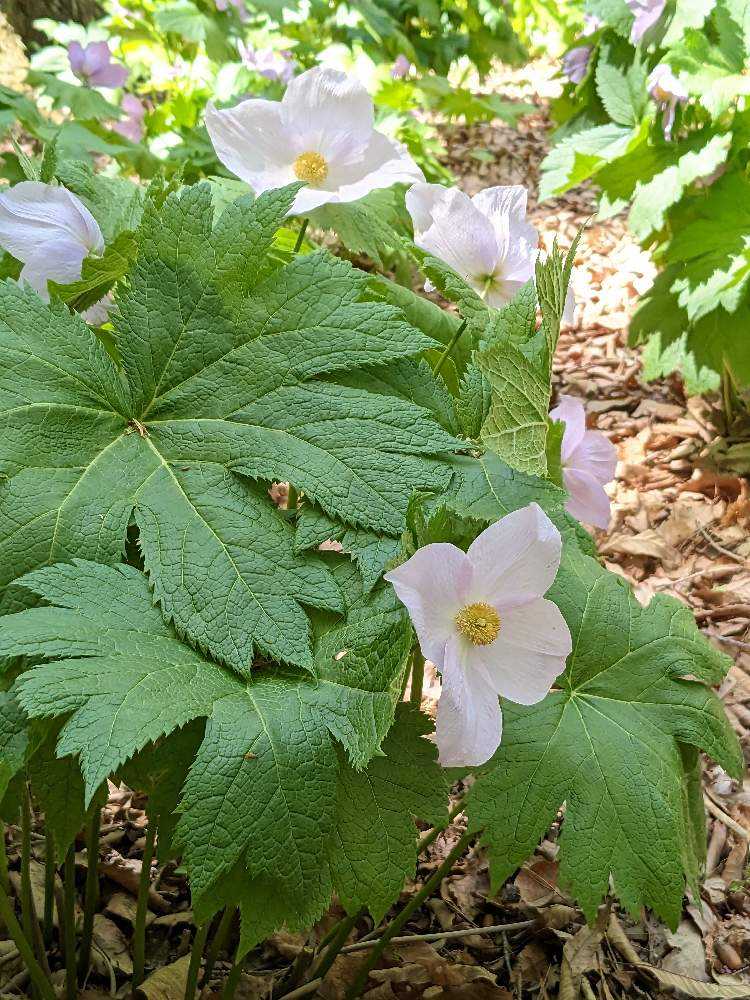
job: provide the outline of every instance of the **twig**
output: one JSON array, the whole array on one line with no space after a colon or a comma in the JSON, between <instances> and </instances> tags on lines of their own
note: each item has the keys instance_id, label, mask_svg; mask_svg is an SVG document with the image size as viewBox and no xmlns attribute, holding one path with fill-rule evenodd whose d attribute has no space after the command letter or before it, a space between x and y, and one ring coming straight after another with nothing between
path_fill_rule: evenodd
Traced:
<instances>
[{"instance_id":1,"label":"twig","mask_svg":"<svg viewBox=\"0 0 750 1000\"><path fill-rule=\"evenodd\" d=\"M730 636L724 636L717 632L707 630L703 630L706 635L720 642L728 644L744 650L750 650L750 643L735 639Z\"/></svg>"},{"instance_id":2,"label":"twig","mask_svg":"<svg viewBox=\"0 0 750 1000\"><path fill-rule=\"evenodd\" d=\"M720 808L708 795L704 793L704 801L708 810L715 818L719 820L729 829L745 840L750 842L750 833L736 821Z\"/></svg>"},{"instance_id":3,"label":"twig","mask_svg":"<svg viewBox=\"0 0 750 1000\"><path fill-rule=\"evenodd\" d=\"M535 924L536 920L526 920L517 922L483 927L466 928L453 931L433 932L424 934L399 936L390 938L389 944L406 944L416 941L431 941L460 939L477 935L483 935L512 932L525 929ZM356 942L341 949L341 954L347 954L363 950L378 944L381 938L372 940Z\"/></svg>"},{"instance_id":4,"label":"twig","mask_svg":"<svg viewBox=\"0 0 750 1000\"><path fill-rule=\"evenodd\" d=\"M704 527L700 527L699 531L703 538L717 551L743 566L745 568L750 568L746 559L731 550L726 548L717 542L713 537Z\"/></svg>"}]
</instances>

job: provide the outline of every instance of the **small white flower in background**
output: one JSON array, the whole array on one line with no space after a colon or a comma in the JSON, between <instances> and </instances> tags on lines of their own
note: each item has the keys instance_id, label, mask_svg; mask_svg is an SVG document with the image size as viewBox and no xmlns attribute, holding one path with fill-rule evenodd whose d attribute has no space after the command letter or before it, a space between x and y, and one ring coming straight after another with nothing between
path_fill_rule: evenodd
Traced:
<instances>
[{"instance_id":1,"label":"small white flower in background","mask_svg":"<svg viewBox=\"0 0 750 1000\"><path fill-rule=\"evenodd\" d=\"M666 5L666 0L626 0L626 4L634 16L630 37L633 44L637 44L648 30L656 24L660 18Z\"/></svg>"},{"instance_id":2,"label":"small white flower in background","mask_svg":"<svg viewBox=\"0 0 750 1000\"><path fill-rule=\"evenodd\" d=\"M577 85L583 80L586 75L592 50L592 46L580 46L572 49L563 56L562 63L562 70L564 74L570 82Z\"/></svg>"},{"instance_id":3,"label":"small white flower in background","mask_svg":"<svg viewBox=\"0 0 750 1000\"><path fill-rule=\"evenodd\" d=\"M293 77L298 65L292 58L289 49L278 52L270 48L260 49L254 49L240 40L238 44L238 50L243 63L247 68L256 72L268 80L288 83Z\"/></svg>"},{"instance_id":4,"label":"small white flower in background","mask_svg":"<svg viewBox=\"0 0 750 1000\"><path fill-rule=\"evenodd\" d=\"M417 551L406 563L385 575L410 614L423 655L433 662L442 675L442 688L437 710L436 741L443 766L473 766L483 764L493 755L501 741L502 719L498 696L529 706L543 699L562 670L572 647L570 632L557 606L543 597L554 581L561 558L561 535L541 509L533 504L511 513L481 533L466 552L449 543L430 544Z\"/></svg>"},{"instance_id":5,"label":"small white flower in background","mask_svg":"<svg viewBox=\"0 0 750 1000\"><path fill-rule=\"evenodd\" d=\"M126 117L112 125L114 131L135 143L140 142L144 134L144 119L146 112L146 106L134 94L124 94L121 105Z\"/></svg>"},{"instance_id":6,"label":"small white flower in background","mask_svg":"<svg viewBox=\"0 0 750 1000\"><path fill-rule=\"evenodd\" d=\"M412 65L409 59L403 54L399 54L395 60L391 69L391 77L394 79L402 79L408 76Z\"/></svg>"},{"instance_id":7,"label":"small white flower in background","mask_svg":"<svg viewBox=\"0 0 750 1000\"><path fill-rule=\"evenodd\" d=\"M341 72L317 66L292 79L281 102L258 99L247 100L230 109L218 110L209 102L206 112L206 125L218 158L227 169L246 182L258 193L300 180L307 184L296 197L291 214L304 214L326 203L356 201L375 189L389 187L395 183L422 179L422 172L402 145L375 130L373 101L361 83Z\"/></svg>"},{"instance_id":8,"label":"small white flower in background","mask_svg":"<svg viewBox=\"0 0 750 1000\"><path fill-rule=\"evenodd\" d=\"M84 47L77 41L72 41L68 47L68 54L71 70L81 81L91 86L98 86L110 88L116 88L124 85L129 75L128 70L123 66L111 61L111 53L106 41L92 42Z\"/></svg>"},{"instance_id":9,"label":"small white flower in background","mask_svg":"<svg viewBox=\"0 0 750 1000\"><path fill-rule=\"evenodd\" d=\"M501 306L508 302L524 284L534 277L538 249L538 232L525 219L527 195L526 188L517 185L486 188L471 198L457 188L447 188L437 184L416 183L406 192L406 206L412 219L416 245L447 263L492 306Z\"/></svg>"},{"instance_id":10,"label":"small white flower in background","mask_svg":"<svg viewBox=\"0 0 750 1000\"><path fill-rule=\"evenodd\" d=\"M686 89L680 82L668 65L662 63L656 66L649 75L647 82L648 92L663 111L663 127L665 138L670 139L676 111L677 104L687 102L689 95Z\"/></svg>"},{"instance_id":11,"label":"small white flower in background","mask_svg":"<svg viewBox=\"0 0 750 1000\"><path fill-rule=\"evenodd\" d=\"M102 233L95 219L79 199L64 187L24 180L0 195L0 246L24 264L20 277L32 286L46 302L49 298L46 281L52 280L62 285L80 280L83 260L91 253L100 255L104 249Z\"/></svg>"},{"instance_id":12,"label":"small white flower in background","mask_svg":"<svg viewBox=\"0 0 750 1000\"><path fill-rule=\"evenodd\" d=\"M561 451L564 485L570 496L566 508L570 514L585 523L601 528L607 528L610 520L610 500L603 486L614 479L617 460L616 449L609 439L601 432L586 429L586 417L583 402L573 397L565 395L560 397L559 404L550 413L550 419L565 422Z\"/></svg>"}]
</instances>

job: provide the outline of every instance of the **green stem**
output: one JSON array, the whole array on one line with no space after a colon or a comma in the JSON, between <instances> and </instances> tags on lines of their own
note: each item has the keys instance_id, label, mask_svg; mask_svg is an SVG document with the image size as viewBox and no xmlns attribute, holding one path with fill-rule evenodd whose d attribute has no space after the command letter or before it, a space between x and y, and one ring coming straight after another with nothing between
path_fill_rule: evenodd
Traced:
<instances>
[{"instance_id":1,"label":"green stem","mask_svg":"<svg viewBox=\"0 0 750 1000\"><path fill-rule=\"evenodd\" d=\"M48 829L45 840L45 889L43 923L43 932L44 942L47 949L51 947L53 941L54 923L55 885L56 872L54 835Z\"/></svg>"},{"instance_id":2,"label":"green stem","mask_svg":"<svg viewBox=\"0 0 750 1000\"><path fill-rule=\"evenodd\" d=\"M244 964L244 960L236 958L224 986L221 996L221 1000L232 1000L241 976Z\"/></svg>"},{"instance_id":3,"label":"green stem","mask_svg":"<svg viewBox=\"0 0 750 1000\"><path fill-rule=\"evenodd\" d=\"M63 925L64 940L63 945L66 975L66 1000L75 1000L77 992L76 945L75 910L76 895L75 878L75 840L67 850L64 866L64 881L63 900L64 904Z\"/></svg>"},{"instance_id":4,"label":"green stem","mask_svg":"<svg viewBox=\"0 0 750 1000\"><path fill-rule=\"evenodd\" d=\"M235 906L227 906L223 913L206 955L206 960L202 983L204 987L208 985L211 976L216 962L221 951L225 945L235 912Z\"/></svg>"},{"instance_id":5,"label":"green stem","mask_svg":"<svg viewBox=\"0 0 750 1000\"><path fill-rule=\"evenodd\" d=\"M421 705L424 681L424 675L425 659L419 648L415 648L413 654L413 659L411 681L410 704L419 710Z\"/></svg>"},{"instance_id":6,"label":"green stem","mask_svg":"<svg viewBox=\"0 0 750 1000\"><path fill-rule=\"evenodd\" d=\"M310 219L306 218L302 221L297 237L294 249L294 253L299 253L302 246L308 225Z\"/></svg>"},{"instance_id":7,"label":"green stem","mask_svg":"<svg viewBox=\"0 0 750 1000\"><path fill-rule=\"evenodd\" d=\"M434 374L438 374L455 347L457 343L467 326L467 321L463 320L457 328L450 341L443 352L440 356L434 369Z\"/></svg>"},{"instance_id":8,"label":"green stem","mask_svg":"<svg viewBox=\"0 0 750 1000\"><path fill-rule=\"evenodd\" d=\"M150 886L151 863L153 859L156 831L156 824L151 821L147 829L139 883L133 942L133 965L132 986L133 994L143 980L145 971L145 929Z\"/></svg>"},{"instance_id":9,"label":"green stem","mask_svg":"<svg viewBox=\"0 0 750 1000\"><path fill-rule=\"evenodd\" d=\"M184 997L184 1000L194 1000L197 984L201 961L209 929L209 921L207 921L197 929L193 942Z\"/></svg>"},{"instance_id":10,"label":"green stem","mask_svg":"<svg viewBox=\"0 0 750 1000\"><path fill-rule=\"evenodd\" d=\"M30 868L31 858L31 830L33 813L29 785L25 781L21 809L21 886L20 890L22 921L24 934L27 940L33 944L35 942L34 927L35 915L33 905ZM36 990L33 986L32 992L36 996Z\"/></svg>"},{"instance_id":11,"label":"green stem","mask_svg":"<svg viewBox=\"0 0 750 1000\"><path fill-rule=\"evenodd\" d=\"M460 839L441 865L425 883L420 891L413 896L409 902L385 930L360 970L354 983L347 993L344 1000L355 1000L360 997L367 983L370 971L374 968L390 941L406 923L413 914L440 884L443 878L449 874L455 862L465 851L474 835L466 832Z\"/></svg>"},{"instance_id":12,"label":"green stem","mask_svg":"<svg viewBox=\"0 0 750 1000\"><path fill-rule=\"evenodd\" d=\"M95 805L88 823L86 844L87 852L87 871L85 893L85 904L82 933L81 948L79 955L78 970L79 981L83 984L88 973L90 961L93 932L94 918L99 896L98 861L101 810Z\"/></svg>"},{"instance_id":13,"label":"green stem","mask_svg":"<svg viewBox=\"0 0 750 1000\"><path fill-rule=\"evenodd\" d=\"M0 886L0 916L17 948L26 970L29 974L33 985L43 1000L56 1000L55 991L37 961L32 947L15 915L13 906L4 886ZM3 854L5 854L3 841Z\"/></svg>"},{"instance_id":14,"label":"green stem","mask_svg":"<svg viewBox=\"0 0 750 1000\"><path fill-rule=\"evenodd\" d=\"M345 943L351 931L364 911L360 910L356 913L343 919L336 928L336 933L320 962L311 973L311 978L324 978L330 969Z\"/></svg>"},{"instance_id":15,"label":"green stem","mask_svg":"<svg viewBox=\"0 0 750 1000\"><path fill-rule=\"evenodd\" d=\"M292 511L296 511L298 500L298 493L295 487L289 482L288 487L286 510Z\"/></svg>"}]
</instances>

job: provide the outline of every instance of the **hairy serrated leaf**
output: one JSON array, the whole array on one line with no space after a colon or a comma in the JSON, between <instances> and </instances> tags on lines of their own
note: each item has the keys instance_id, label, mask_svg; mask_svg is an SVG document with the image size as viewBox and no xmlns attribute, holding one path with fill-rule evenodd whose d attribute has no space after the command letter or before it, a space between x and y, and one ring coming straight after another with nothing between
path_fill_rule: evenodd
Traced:
<instances>
[{"instance_id":1,"label":"hairy serrated leaf","mask_svg":"<svg viewBox=\"0 0 750 1000\"><path fill-rule=\"evenodd\" d=\"M550 595L564 613L573 638L573 652L560 688L532 707L505 704L503 742L487 770L472 790L468 808L471 826L482 829L490 850L493 881L497 884L531 853L564 800L567 804L561 839L561 881L572 890L590 920L613 878L616 894L633 913L647 904L674 927L680 918L685 884L696 889L698 858L694 850L695 823L689 816L681 743L708 753L732 774L740 774L742 763L739 746L719 701L708 685L719 682L730 662L699 634L690 610L674 599L659 596L643 609L624 580L601 568L596 561L569 548Z\"/></svg>"},{"instance_id":2,"label":"hairy serrated leaf","mask_svg":"<svg viewBox=\"0 0 750 1000\"><path fill-rule=\"evenodd\" d=\"M138 254L112 315L124 377L85 324L57 303L48 308L30 291L6 282L0 291L0 461L0 551L4 585L37 566L79 556L111 563L120 559L129 522L135 512L145 565L165 614L198 645L243 674L248 672L256 649L276 659L311 667L309 624L301 605L341 611L341 597L326 565L314 553L295 554L292 528L252 479L287 480L346 526L397 536L402 529L411 491L429 484L447 485L449 475L439 456L462 445L432 415L448 421L449 411L424 366L399 372L398 363L434 343L405 322L395 307L367 299L368 277L324 252L298 257L284 267L267 253L299 185L236 201L214 225L210 186L203 185L149 199L137 234ZM361 386L338 384L332 378L367 367ZM394 363L394 376L377 378L372 367Z\"/></svg>"}]
</instances>

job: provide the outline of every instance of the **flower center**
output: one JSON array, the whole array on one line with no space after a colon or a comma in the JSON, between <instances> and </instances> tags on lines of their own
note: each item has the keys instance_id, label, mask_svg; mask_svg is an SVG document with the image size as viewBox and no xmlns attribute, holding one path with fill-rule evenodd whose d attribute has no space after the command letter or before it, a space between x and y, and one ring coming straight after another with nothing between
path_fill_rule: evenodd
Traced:
<instances>
[{"instance_id":1,"label":"flower center","mask_svg":"<svg viewBox=\"0 0 750 1000\"><path fill-rule=\"evenodd\" d=\"M490 605L484 602L477 602L464 607L455 617L455 624L460 633L466 637L475 645L489 645L496 639L500 631L500 618L496 610Z\"/></svg>"},{"instance_id":2,"label":"flower center","mask_svg":"<svg viewBox=\"0 0 750 1000\"><path fill-rule=\"evenodd\" d=\"M294 173L298 179L312 185L317 185L323 183L327 177L329 169L326 159L319 152L306 152L299 155L295 160L293 166Z\"/></svg>"}]
</instances>

